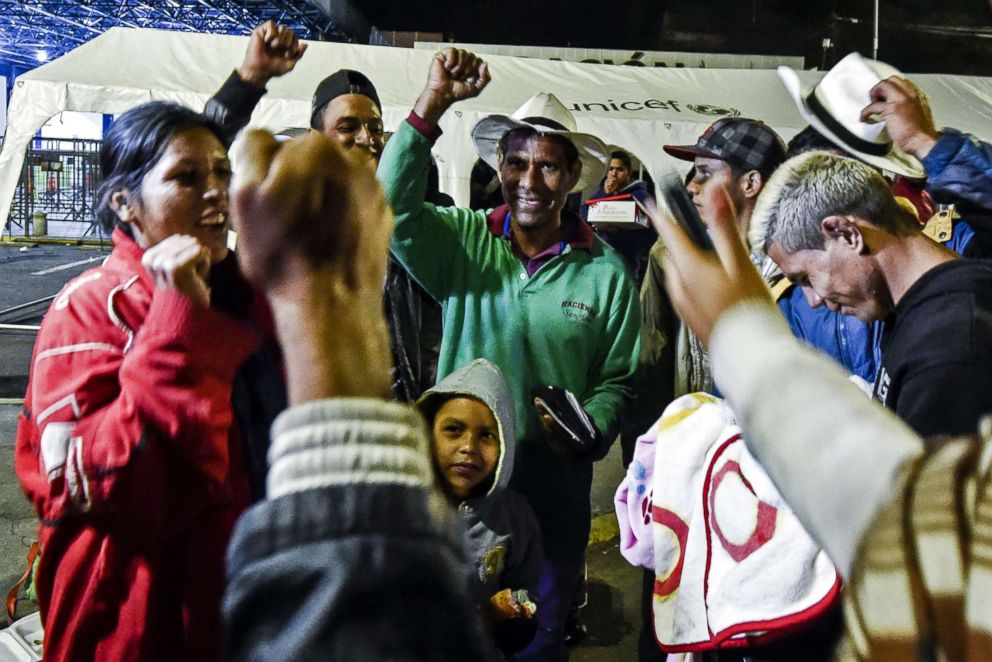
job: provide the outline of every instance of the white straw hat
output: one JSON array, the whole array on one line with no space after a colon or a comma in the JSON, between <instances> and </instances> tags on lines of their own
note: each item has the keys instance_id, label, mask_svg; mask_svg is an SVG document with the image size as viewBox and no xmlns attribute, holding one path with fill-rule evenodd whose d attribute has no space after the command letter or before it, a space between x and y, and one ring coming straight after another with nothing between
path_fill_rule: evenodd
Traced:
<instances>
[{"instance_id":1,"label":"white straw hat","mask_svg":"<svg viewBox=\"0 0 992 662\"><path fill-rule=\"evenodd\" d=\"M864 58L859 53L851 53L841 60L811 89L803 90L797 72L786 66L778 66L778 74L801 114L815 130L843 150L873 166L911 178L924 178L925 172L920 162L897 147L886 132L884 122L870 123L862 122L860 118L862 110L871 103L870 90L883 79L901 73L886 63Z\"/></svg>"},{"instance_id":2,"label":"white straw hat","mask_svg":"<svg viewBox=\"0 0 992 662\"><path fill-rule=\"evenodd\" d=\"M578 132L574 117L553 94L541 92L532 96L509 117L502 115L490 115L480 120L471 132L479 157L499 173L498 143L506 133L517 128L530 127L543 134L564 136L576 147L582 166L580 177L572 191L581 190L599 182L605 173L609 150L604 142L592 135Z\"/></svg>"}]
</instances>

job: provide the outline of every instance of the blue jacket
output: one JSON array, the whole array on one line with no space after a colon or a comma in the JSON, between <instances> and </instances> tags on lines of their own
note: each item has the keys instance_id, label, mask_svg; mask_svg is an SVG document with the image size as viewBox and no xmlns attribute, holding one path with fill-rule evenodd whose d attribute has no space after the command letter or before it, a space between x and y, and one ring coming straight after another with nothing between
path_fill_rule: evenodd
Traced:
<instances>
[{"instance_id":1,"label":"blue jacket","mask_svg":"<svg viewBox=\"0 0 992 662\"><path fill-rule=\"evenodd\" d=\"M792 286L778 299L778 306L788 322L794 336L824 352L844 367L849 373L857 375L869 382L874 381L879 362L880 323L867 324L854 317L831 311L825 306L811 308L799 286Z\"/></svg>"},{"instance_id":2,"label":"blue jacket","mask_svg":"<svg viewBox=\"0 0 992 662\"><path fill-rule=\"evenodd\" d=\"M935 202L948 204L952 202L963 219L955 224L954 235L946 246L967 257L992 257L992 146L958 130L944 128L937 143L922 161L927 174L928 188Z\"/></svg>"}]
</instances>

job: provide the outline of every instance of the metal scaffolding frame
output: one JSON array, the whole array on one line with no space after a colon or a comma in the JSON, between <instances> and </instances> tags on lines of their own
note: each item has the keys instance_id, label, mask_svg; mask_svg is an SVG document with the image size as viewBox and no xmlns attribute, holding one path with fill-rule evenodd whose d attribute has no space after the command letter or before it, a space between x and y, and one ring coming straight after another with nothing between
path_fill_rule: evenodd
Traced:
<instances>
[{"instance_id":1,"label":"metal scaffolding frame","mask_svg":"<svg viewBox=\"0 0 992 662\"><path fill-rule=\"evenodd\" d=\"M100 181L99 155L101 146L101 140L46 138L36 138L28 148L6 227L0 235L10 237L40 235L104 239L96 221L93 208L95 191Z\"/></svg>"},{"instance_id":2,"label":"metal scaffolding frame","mask_svg":"<svg viewBox=\"0 0 992 662\"><path fill-rule=\"evenodd\" d=\"M329 16L306 0L168 0L144 2L137 0L0 0L0 60L26 70L57 57L115 26L137 27L220 34L247 34L257 25L269 19L291 27L302 39L328 41L352 41Z\"/></svg>"}]
</instances>

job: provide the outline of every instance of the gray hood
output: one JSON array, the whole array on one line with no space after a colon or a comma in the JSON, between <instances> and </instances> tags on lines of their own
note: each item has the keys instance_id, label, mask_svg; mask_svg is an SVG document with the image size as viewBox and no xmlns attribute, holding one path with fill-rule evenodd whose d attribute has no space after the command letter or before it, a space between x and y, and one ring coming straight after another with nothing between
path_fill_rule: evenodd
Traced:
<instances>
[{"instance_id":1,"label":"gray hood","mask_svg":"<svg viewBox=\"0 0 992 662\"><path fill-rule=\"evenodd\" d=\"M476 359L446 377L422 396L417 402L418 408L423 412L436 411L436 401L440 399L446 400L451 396L468 396L478 399L490 408L496 418L499 429L500 453L492 486L483 498L487 499L500 494L506 489L510 482L514 460L516 440L514 405L508 384L503 374L496 365L485 359Z\"/></svg>"}]
</instances>

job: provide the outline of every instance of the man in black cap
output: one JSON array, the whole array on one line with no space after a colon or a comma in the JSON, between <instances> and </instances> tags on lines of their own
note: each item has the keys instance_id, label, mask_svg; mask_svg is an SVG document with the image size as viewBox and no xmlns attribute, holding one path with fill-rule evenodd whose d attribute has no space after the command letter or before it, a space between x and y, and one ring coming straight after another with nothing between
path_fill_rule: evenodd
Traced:
<instances>
[{"instance_id":1,"label":"man in black cap","mask_svg":"<svg viewBox=\"0 0 992 662\"><path fill-rule=\"evenodd\" d=\"M342 69L323 79L317 87L313 97L310 124L311 129L333 138L346 148L367 155L373 165L377 164L384 144L384 131L380 103L375 87L365 75L357 71Z\"/></svg>"},{"instance_id":2,"label":"man in black cap","mask_svg":"<svg viewBox=\"0 0 992 662\"><path fill-rule=\"evenodd\" d=\"M440 306L390 257L384 296L393 357L393 393L399 400L411 402L434 383L442 331ZM310 129L334 139L352 155L364 155L373 168L377 165L385 140L380 101L375 87L368 77L358 71L342 69L326 77L316 87L311 106ZM207 103L205 112L221 124L231 143L239 131L246 126L270 79L288 72L293 66L280 66L281 60L293 56L292 65L302 56L305 45L298 45L291 31L285 36L286 29L274 25L263 35L253 34L243 64ZM428 191L428 202L438 202L437 191ZM270 33L281 38L271 42L267 38Z\"/></svg>"},{"instance_id":3,"label":"man in black cap","mask_svg":"<svg viewBox=\"0 0 992 662\"><path fill-rule=\"evenodd\" d=\"M299 44L291 30L270 22L253 31L243 64L225 81L221 88L206 104L204 112L222 126L230 143L248 123L252 113L264 94L268 81L291 71L305 50L305 44ZM374 85L363 73L343 68L319 82L312 99L310 128L336 140L348 150L357 149L368 155L372 165L376 164L384 144L384 131L379 98Z\"/></svg>"}]
</instances>

